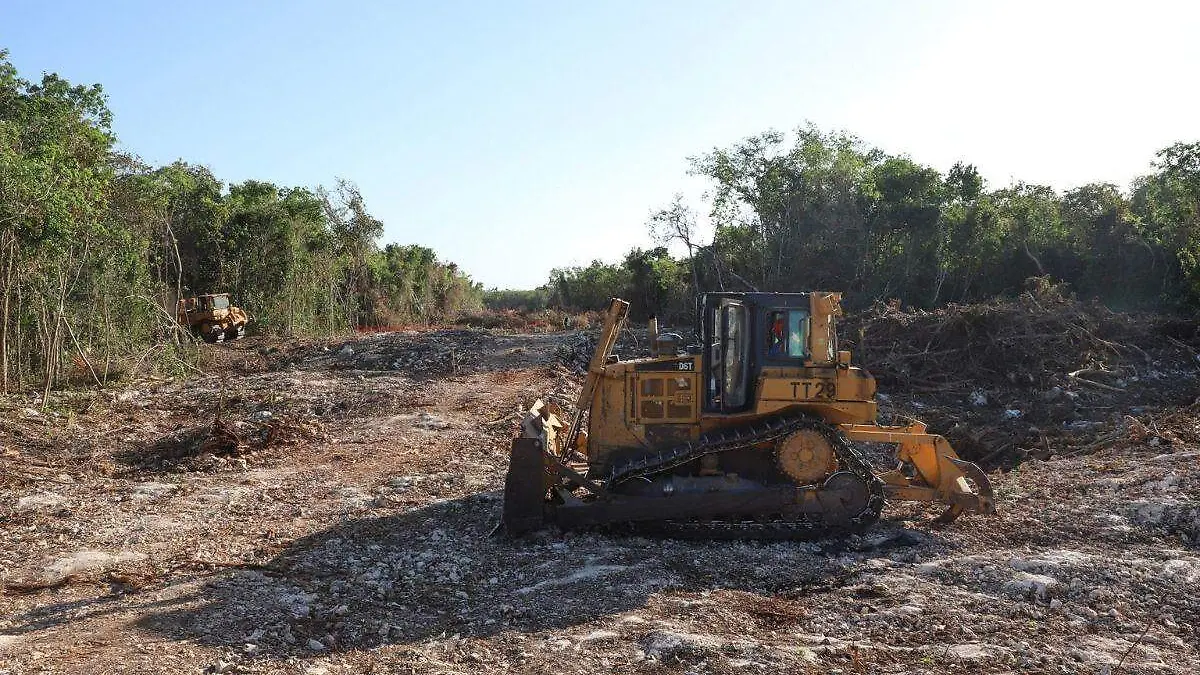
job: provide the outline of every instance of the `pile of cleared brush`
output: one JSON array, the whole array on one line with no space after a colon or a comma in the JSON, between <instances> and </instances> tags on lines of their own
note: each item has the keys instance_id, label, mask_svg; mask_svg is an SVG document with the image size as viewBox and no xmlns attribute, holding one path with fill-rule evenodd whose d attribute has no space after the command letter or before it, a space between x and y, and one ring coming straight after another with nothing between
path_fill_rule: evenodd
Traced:
<instances>
[{"instance_id":1,"label":"pile of cleared brush","mask_svg":"<svg viewBox=\"0 0 1200 675\"><path fill-rule=\"evenodd\" d=\"M902 385L909 390L966 393L995 386L1045 390L1057 386L1077 385L1112 392L1125 388L1115 382L1181 368L1194 370L1200 343L1199 325L1183 320L1169 320L1158 314L1114 312L1098 304L1083 303L1056 287L1038 286L1016 298L969 305L952 305L932 311L903 311L893 304L881 304L842 322L842 338L855 352L856 361L865 364L884 385Z\"/></svg>"},{"instance_id":2,"label":"pile of cleared brush","mask_svg":"<svg viewBox=\"0 0 1200 675\"><path fill-rule=\"evenodd\" d=\"M881 304L846 318L839 327L843 347L854 350L855 362L866 367L878 380L884 421L917 416L948 437L962 455L986 465L1012 465L1026 458L1087 452L1128 436L1136 420L1191 404L1200 392L1200 326L1194 319L1145 312L1117 313L1099 304L1082 302L1056 287L1037 282L1017 298L966 305L950 305L933 311L903 310L894 304Z\"/></svg>"}]
</instances>

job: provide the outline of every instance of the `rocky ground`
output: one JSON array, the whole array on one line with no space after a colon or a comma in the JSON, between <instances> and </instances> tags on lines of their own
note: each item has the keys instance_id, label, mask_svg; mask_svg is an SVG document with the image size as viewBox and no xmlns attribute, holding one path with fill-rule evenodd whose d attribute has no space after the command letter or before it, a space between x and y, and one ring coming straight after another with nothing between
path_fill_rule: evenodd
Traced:
<instances>
[{"instance_id":1,"label":"rocky ground","mask_svg":"<svg viewBox=\"0 0 1200 675\"><path fill-rule=\"evenodd\" d=\"M879 673L1192 673L1200 670L1200 438L1194 409L1187 405L1109 406L1075 436L1043 435L1012 471L992 473L1001 514L936 529L925 512L893 508L866 534L843 540L775 543L670 541L551 531L520 542L494 536L508 445L522 407L547 392L568 401L578 389L578 375L561 358L579 334L517 334L462 330L366 336L346 342L270 345L249 340L209 349L206 374L183 381L137 381L115 391L59 393L45 408L35 399L9 398L0 420L0 673L476 673L480 672ZM893 414L947 403L943 391L924 405L920 393L896 393ZM961 405L977 416L982 405L969 387ZM1007 424L1013 404L1005 398L991 414Z\"/></svg>"}]
</instances>

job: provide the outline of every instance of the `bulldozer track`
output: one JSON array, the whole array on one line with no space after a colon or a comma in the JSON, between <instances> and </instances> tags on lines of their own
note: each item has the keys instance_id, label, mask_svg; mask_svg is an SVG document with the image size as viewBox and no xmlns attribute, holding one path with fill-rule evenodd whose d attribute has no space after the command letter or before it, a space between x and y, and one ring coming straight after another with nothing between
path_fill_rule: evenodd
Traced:
<instances>
[{"instance_id":1,"label":"bulldozer track","mask_svg":"<svg viewBox=\"0 0 1200 675\"><path fill-rule=\"evenodd\" d=\"M806 429L816 430L830 441L839 464L839 471L849 472L863 480L870 493L864 508L845 523L832 525L813 515L803 515L795 519L757 520L667 520L633 525L634 529L640 532L680 538L749 539L779 540L815 538L833 532L866 527L878 520L885 501L884 487L867 462L847 438L834 427L817 418L804 415L783 415L743 426L724 429L706 434L693 441L633 460L613 468L604 485L610 489L629 480L646 477L677 467L704 456L780 440L795 432Z\"/></svg>"}]
</instances>

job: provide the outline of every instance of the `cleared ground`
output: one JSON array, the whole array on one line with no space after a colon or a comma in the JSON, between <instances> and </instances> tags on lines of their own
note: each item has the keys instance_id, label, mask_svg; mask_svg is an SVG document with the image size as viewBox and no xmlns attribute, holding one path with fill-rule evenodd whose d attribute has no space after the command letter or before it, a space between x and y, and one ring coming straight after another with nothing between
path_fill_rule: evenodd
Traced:
<instances>
[{"instance_id":1,"label":"cleared ground","mask_svg":"<svg viewBox=\"0 0 1200 675\"><path fill-rule=\"evenodd\" d=\"M562 346L578 343L579 334L515 335L472 330L371 335L345 343L273 346L249 341L210 350L207 373L184 382L136 382L126 390L58 396L44 413L37 401L11 401L0 422L0 673L74 672L377 673L580 672L1113 673L1193 673L1200 669L1200 432L1193 409L1106 410L1099 445L1042 436L1045 457L993 475L1001 514L934 529L925 513L892 509L865 535L837 541L773 543L668 541L553 532L517 542L494 536L508 445L522 406L547 393L571 399L579 378L562 363ZM947 402L891 392L900 414ZM1000 424L1018 424L1003 405L993 412ZM963 409L982 416L978 402L963 401Z\"/></svg>"}]
</instances>

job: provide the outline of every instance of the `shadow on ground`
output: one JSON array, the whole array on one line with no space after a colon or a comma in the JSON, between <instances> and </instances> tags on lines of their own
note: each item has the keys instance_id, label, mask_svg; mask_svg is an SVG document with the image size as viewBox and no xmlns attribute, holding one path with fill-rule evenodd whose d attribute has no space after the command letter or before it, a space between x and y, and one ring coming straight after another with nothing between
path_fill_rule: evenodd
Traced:
<instances>
[{"instance_id":1,"label":"shadow on ground","mask_svg":"<svg viewBox=\"0 0 1200 675\"><path fill-rule=\"evenodd\" d=\"M937 535L882 523L862 537L826 542L780 542L680 541L608 536L601 533L551 533L520 541L490 535L500 511L496 495L477 495L418 508L397 516L346 521L297 541L261 569L237 571L205 583L189 598L171 608L156 608L137 622L141 628L170 638L239 649L253 642L260 656L276 656L412 642L441 635L488 636L507 630L531 632L570 627L644 607L652 593L730 588L771 596L798 597L836 587L855 575L855 560L888 555L923 557L946 545Z\"/></svg>"}]
</instances>

